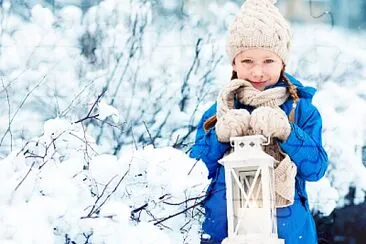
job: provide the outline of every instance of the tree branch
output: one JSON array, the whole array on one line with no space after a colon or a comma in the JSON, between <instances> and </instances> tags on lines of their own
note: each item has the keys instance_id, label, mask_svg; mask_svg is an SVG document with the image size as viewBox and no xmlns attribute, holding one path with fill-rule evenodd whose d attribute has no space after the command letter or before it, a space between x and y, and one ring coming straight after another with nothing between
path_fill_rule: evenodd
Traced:
<instances>
[{"instance_id":1,"label":"tree branch","mask_svg":"<svg viewBox=\"0 0 366 244\"><path fill-rule=\"evenodd\" d=\"M84 121L88 119L90 119L97 118L99 115L100 114L92 115L91 114L96 106L99 102L102 97L103 97L107 90L106 88L103 88L102 93L101 91L101 95L100 93L90 109L88 113L85 117L74 122L75 123L79 123Z\"/></svg>"}]
</instances>

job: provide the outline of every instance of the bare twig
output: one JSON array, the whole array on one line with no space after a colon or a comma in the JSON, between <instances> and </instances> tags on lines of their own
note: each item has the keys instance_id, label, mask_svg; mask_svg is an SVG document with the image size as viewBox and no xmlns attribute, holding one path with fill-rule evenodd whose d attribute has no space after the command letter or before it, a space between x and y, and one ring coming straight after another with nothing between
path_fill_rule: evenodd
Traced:
<instances>
[{"instance_id":1,"label":"bare twig","mask_svg":"<svg viewBox=\"0 0 366 244\"><path fill-rule=\"evenodd\" d=\"M89 83L84 86L80 91L72 100L68 106L60 113L60 117L65 116L68 112L74 103L81 95L84 91L94 83L96 78L100 78L98 77L97 77Z\"/></svg>"},{"instance_id":2,"label":"bare twig","mask_svg":"<svg viewBox=\"0 0 366 244\"><path fill-rule=\"evenodd\" d=\"M129 172L129 170L127 170L125 174L124 174L116 185L114 189L112 191L105 199L98 207L96 210L97 211L101 210L100 209L111 196L118 188L119 186L122 182L126 176Z\"/></svg>"},{"instance_id":3,"label":"bare twig","mask_svg":"<svg viewBox=\"0 0 366 244\"><path fill-rule=\"evenodd\" d=\"M56 148L55 141L61 137L65 132L66 131L64 131L54 138L52 138L51 142L45 147L45 151L43 155L39 155L35 154L28 149L25 151L24 151L27 146L29 143L28 141L24 147L23 147L21 151L17 153L17 157L22 151L25 158L27 158L42 159L43 163L38 168L38 170L42 169L42 167L49 161L45 159L48 155L49 150L52 145L54 149L54 150L53 154L49 157L52 159L56 152ZM34 161L31 167L35 166L33 164L34 164L38 161ZM38 145L38 141L37 144L35 145Z\"/></svg>"},{"instance_id":4,"label":"bare twig","mask_svg":"<svg viewBox=\"0 0 366 244\"><path fill-rule=\"evenodd\" d=\"M188 173L189 176L196 165L199 160L196 160L196 161Z\"/></svg>"},{"instance_id":5,"label":"bare twig","mask_svg":"<svg viewBox=\"0 0 366 244\"><path fill-rule=\"evenodd\" d=\"M151 213L152 212L147 209L145 209L145 211L148 215L152 217L153 221L158 221L156 217ZM169 227L160 223L160 227L161 226L170 230L171 230L173 229Z\"/></svg>"},{"instance_id":6,"label":"bare twig","mask_svg":"<svg viewBox=\"0 0 366 244\"><path fill-rule=\"evenodd\" d=\"M116 176L113 177L107 184L104 188L102 193L97 199L91 210L87 216L81 218L88 218L95 214L99 212L101 208L111 196L118 188L121 183L129 172L129 168L124 175L121 178L112 191L99 205L98 207L97 204L100 199L101 199L105 192L108 186L113 180Z\"/></svg>"},{"instance_id":7,"label":"bare twig","mask_svg":"<svg viewBox=\"0 0 366 244\"><path fill-rule=\"evenodd\" d=\"M145 203L145 204L131 211L131 213L136 213L144 209L148 206L148 203Z\"/></svg>"},{"instance_id":8,"label":"bare twig","mask_svg":"<svg viewBox=\"0 0 366 244\"><path fill-rule=\"evenodd\" d=\"M131 211L131 219L136 221L139 222L140 220L140 218L142 210L144 210L148 207L148 203L145 203L145 204ZM135 215L137 215L138 213L138 217L135 217Z\"/></svg>"},{"instance_id":9,"label":"bare twig","mask_svg":"<svg viewBox=\"0 0 366 244\"><path fill-rule=\"evenodd\" d=\"M159 127L159 128L156 133L154 137L154 139L158 138L160 135L170 116L172 112L172 111L171 107L165 116Z\"/></svg>"},{"instance_id":10,"label":"bare twig","mask_svg":"<svg viewBox=\"0 0 366 244\"><path fill-rule=\"evenodd\" d=\"M138 150L138 148L135 138L133 130L133 127L131 127L131 131L133 142L134 145L136 150Z\"/></svg>"},{"instance_id":11,"label":"bare twig","mask_svg":"<svg viewBox=\"0 0 366 244\"><path fill-rule=\"evenodd\" d=\"M331 26L334 27L334 16L332 12L330 11L322 11L324 12L317 16L314 15L313 10L313 0L309 0L309 4L310 14L313 18L318 19L324 16L324 15L328 15L330 16Z\"/></svg>"},{"instance_id":12,"label":"bare twig","mask_svg":"<svg viewBox=\"0 0 366 244\"><path fill-rule=\"evenodd\" d=\"M83 233L83 236L86 238L84 244L89 244L89 239L92 237L93 233L92 231L91 233L85 234L87 233Z\"/></svg>"},{"instance_id":13,"label":"bare twig","mask_svg":"<svg viewBox=\"0 0 366 244\"><path fill-rule=\"evenodd\" d=\"M80 119L73 123L79 123L84 121L88 119L92 119L98 117L99 115L100 114L92 115L91 114L93 111L95 107L99 102L102 97L103 97L107 90L107 89L104 88L101 93L101 95L100 93L90 109L88 113L84 118Z\"/></svg>"},{"instance_id":14,"label":"bare twig","mask_svg":"<svg viewBox=\"0 0 366 244\"><path fill-rule=\"evenodd\" d=\"M187 203L191 201L195 201L203 198L207 196L207 194L202 195L200 196L187 199L185 201L177 203L171 203L164 201L163 202L164 204L171 205L182 205Z\"/></svg>"},{"instance_id":15,"label":"bare twig","mask_svg":"<svg viewBox=\"0 0 366 244\"><path fill-rule=\"evenodd\" d=\"M69 134L74 137L81 141L81 142L85 143L86 147L89 147L95 154L99 154L98 153L89 143L86 138L86 135L85 128L83 125L82 129L83 127L84 133L85 133L83 138L82 138L75 134L71 132ZM91 158L90 155L89 158Z\"/></svg>"},{"instance_id":16,"label":"bare twig","mask_svg":"<svg viewBox=\"0 0 366 244\"><path fill-rule=\"evenodd\" d=\"M86 218L93 219L97 219L106 218L111 219L117 215L107 215L105 216L94 216L86 217L88 216L84 217L81 217L81 219L88 219Z\"/></svg>"},{"instance_id":17,"label":"bare twig","mask_svg":"<svg viewBox=\"0 0 366 244\"><path fill-rule=\"evenodd\" d=\"M46 146L44 155L42 156L43 160L43 164L39 166L38 170L39 169L43 168L43 167L48 161L47 159L45 162L45 159L51 146L53 146L54 150L53 154L49 157L51 158L55 155L56 151L56 148L55 141L61 137L65 132L64 130L63 132L58 135L54 138L52 138L51 142Z\"/></svg>"},{"instance_id":18,"label":"bare twig","mask_svg":"<svg viewBox=\"0 0 366 244\"><path fill-rule=\"evenodd\" d=\"M169 203L164 201L163 203L170 205L183 205L189 206L186 204L190 201L196 201L200 199L203 199L199 201L181 211L169 216L164 218L160 220L153 224L156 225L160 224L163 222L169 219L179 215L185 213L189 210L202 204L206 199L206 197L215 193L218 192L225 190L225 188L220 188L214 191L211 191L201 196L190 198L182 202L178 203Z\"/></svg>"},{"instance_id":19,"label":"bare twig","mask_svg":"<svg viewBox=\"0 0 366 244\"><path fill-rule=\"evenodd\" d=\"M95 119L104 123L121 131L122 133L123 131L123 126L128 122L124 122L121 124L114 124L110 122L109 123L106 119L102 120L96 117L95 118Z\"/></svg>"},{"instance_id":20,"label":"bare twig","mask_svg":"<svg viewBox=\"0 0 366 244\"><path fill-rule=\"evenodd\" d=\"M135 16L131 19L130 28L130 36L127 41L126 46L128 46L127 54L127 58L123 59L122 60L123 52L116 57L117 62L113 70L111 75L108 79L105 88L109 88L111 81L116 81L116 86L113 90L112 98L109 104L114 105L118 93L125 77L131 67L131 62L136 55L137 51L142 48L142 38L147 22L142 18L137 18L140 16ZM107 120L104 120L100 127L100 130L96 140L97 144L98 144L101 138L104 131L104 126ZM118 69L121 67L120 62L123 60L127 60L119 77L116 76ZM129 113L132 103L130 103L130 108L127 109L127 115ZM115 155L121 146L119 145L115 151ZM119 133L123 135L123 132ZM126 118L130 117L128 115ZM137 74L137 71L134 73Z\"/></svg>"},{"instance_id":21,"label":"bare twig","mask_svg":"<svg viewBox=\"0 0 366 244\"><path fill-rule=\"evenodd\" d=\"M183 81L183 83L181 87L181 96L182 96L181 100L179 104L180 108L180 111L184 111L185 109L186 103L188 99L189 91L188 81L189 81L191 73L197 64L198 63L198 59L201 49L202 46L201 45L202 40L203 39L199 38L196 43L195 50L195 56L191 65Z\"/></svg>"},{"instance_id":22,"label":"bare twig","mask_svg":"<svg viewBox=\"0 0 366 244\"><path fill-rule=\"evenodd\" d=\"M214 49L214 46L212 46L212 54L210 59L206 65L202 65L207 70L203 74L199 80L198 84L201 84L199 88L197 89L196 94L197 101L194 109L190 116L189 123L181 128L177 128L172 130L172 134L179 129L185 128L187 129L185 134L180 136L179 142L178 140L174 143L173 147L177 148L181 148L188 145L184 142L191 136L191 134L195 131L196 127L194 119L199 107L204 99L206 98L210 91L207 87L213 79L212 75L218 64L222 61L223 57L222 55L217 56L218 51ZM198 55L200 50L196 46L196 55Z\"/></svg>"},{"instance_id":23,"label":"bare twig","mask_svg":"<svg viewBox=\"0 0 366 244\"><path fill-rule=\"evenodd\" d=\"M43 78L29 91L20 104L10 120L10 123L6 131L2 137L0 141L0 147L3 142L3 141L6 136L10 131L10 128L13 121L16 116L25 103L29 97L34 91L34 90L38 88L45 79L46 76L43 76Z\"/></svg>"},{"instance_id":24,"label":"bare twig","mask_svg":"<svg viewBox=\"0 0 366 244\"><path fill-rule=\"evenodd\" d=\"M30 142L31 141L27 141L23 147L22 146L21 151L20 149L16 155L18 157L22 152L23 154L24 155L29 152L27 151L29 150L24 151L26 147L27 147Z\"/></svg>"},{"instance_id":25,"label":"bare twig","mask_svg":"<svg viewBox=\"0 0 366 244\"><path fill-rule=\"evenodd\" d=\"M93 206L92 207L92 208L89 213L88 213L86 217L81 217L81 219L86 218L90 218L95 212L96 214L97 204L98 202L103 196L110 183L117 177L117 175L113 177L107 182L107 183L104 187L101 194L98 196Z\"/></svg>"},{"instance_id":26,"label":"bare twig","mask_svg":"<svg viewBox=\"0 0 366 244\"><path fill-rule=\"evenodd\" d=\"M14 192L16 192L19 188L20 186L25 180L28 176L32 170L35 164L35 160L30 167L28 171L21 181L20 181L16 187L15 186Z\"/></svg>"},{"instance_id":27,"label":"bare twig","mask_svg":"<svg viewBox=\"0 0 366 244\"><path fill-rule=\"evenodd\" d=\"M200 205L204 200L202 200L200 201L195 204L194 204L191 206L181 211L169 216L162 219L154 223L154 225L156 225L160 224L165 221L181 214L186 212L191 209Z\"/></svg>"},{"instance_id":28,"label":"bare twig","mask_svg":"<svg viewBox=\"0 0 366 244\"><path fill-rule=\"evenodd\" d=\"M153 145L154 148L156 148L154 141L146 124L144 120L143 123L148 134L152 145Z\"/></svg>"},{"instance_id":29,"label":"bare twig","mask_svg":"<svg viewBox=\"0 0 366 244\"><path fill-rule=\"evenodd\" d=\"M86 136L86 132L85 127L83 123L81 123L83 131L83 134L85 145L84 158L86 162L86 166L85 164L84 169L89 169L89 161L93 158L89 155L88 151L88 148L89 144L88 144ZM95 150L92 147L93 151Z\"/></svg>"},{"instance_id":30,"label":"bare twig","mask_svg":"<svg viewBox=\"0 0 366 244\"><path fill-rule=\"evenodd\" d=\"M6 96L7 103L8 107L8 125L10 137L10 151L12 151L12 142L13 140L12 141L13 136L11 130L11 118L10 120L11 114L11 107L10 103L9 94L7 88L4 83L3 78L2 80L2 85L4 89Z\"/></svg>"}]
</instances>

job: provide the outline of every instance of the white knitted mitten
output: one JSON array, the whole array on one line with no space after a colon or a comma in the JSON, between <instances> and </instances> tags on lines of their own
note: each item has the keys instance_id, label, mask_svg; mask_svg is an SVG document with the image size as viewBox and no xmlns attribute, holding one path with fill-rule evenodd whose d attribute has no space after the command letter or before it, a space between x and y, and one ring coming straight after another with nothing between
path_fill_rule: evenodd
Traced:
<instances>
[{"instance_id":1,"label":"white knitted mitten","mask_svg":"<svg viewBox=\"0 0 366 244\"><path fill-rule=\"evenodd\" d=\"M250 126L255 134L261 134L267 137L276 137L284 142L288 137L291 131L291 127L286 114L278 107L274 108L265 106L263 107L259 107L252 111L250 122Z\"/></svg>"},{"instance_id":2,"label":"white knitted mitten","mask_svg":"<svg viewBox=\"0 0 366 244\"><path fill-rule=\"evenodd\" d=\"M249 128L250 114L247 110L243 109L229 109L228 111L219 118L218 119L215 126L216 129L216 133L219 141L225 143L230 141L230 137L241 136L245 135Z\"/></svg>"}]
</instances>

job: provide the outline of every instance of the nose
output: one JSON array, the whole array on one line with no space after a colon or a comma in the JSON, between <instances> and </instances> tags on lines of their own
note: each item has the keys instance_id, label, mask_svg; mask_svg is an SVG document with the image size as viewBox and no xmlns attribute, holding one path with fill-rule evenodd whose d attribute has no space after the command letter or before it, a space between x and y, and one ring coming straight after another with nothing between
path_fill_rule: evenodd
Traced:
<instances>
[{"instance_id":1,"label":"nose","mask_svg":"<svg viewBox=\"0 0 366 244\"><path fill-rule=\"evenodd\" d=\"M262 69L261 65L256 64L252 69L252 76L255 78L263 78L263 67Z\"/></svg>"}]
</instances>

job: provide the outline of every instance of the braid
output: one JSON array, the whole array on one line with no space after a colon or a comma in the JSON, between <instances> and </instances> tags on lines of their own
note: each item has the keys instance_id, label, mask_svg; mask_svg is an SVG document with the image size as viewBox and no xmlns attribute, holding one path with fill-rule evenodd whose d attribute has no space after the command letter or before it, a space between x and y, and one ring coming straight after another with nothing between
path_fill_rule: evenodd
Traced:
<instances>
[{"instance_id":1,"label":"braid","mask_svg":"<svg viewBox=\"0 0 366 244\"><path fill-rule=\"evenodd\" d=\"M290 95L293 99L293 100L297 102L299 99L295 85L293 85L291 81L285 76L285 65L284 68L281 70L280 79L284 81L288 86L289 91Z\"/></svg>"},{"instance_id":2,"label":"braid","mask_svg":"<svg viewBox=\"0 0 366 244\"><path fill-rule=\"evenodd\" d=\"M285 82L287 83L289 92L291 97L292 97L293 101L292 108L289 115L289 120L290 122L294 122L295 120L295 110L297 106L297 104L299 100L299 96L298 96L296 87L292 83L285 75L285 65L284 67L281 71L280 78L281 79Z\"/></svg>"}]
</instances>

